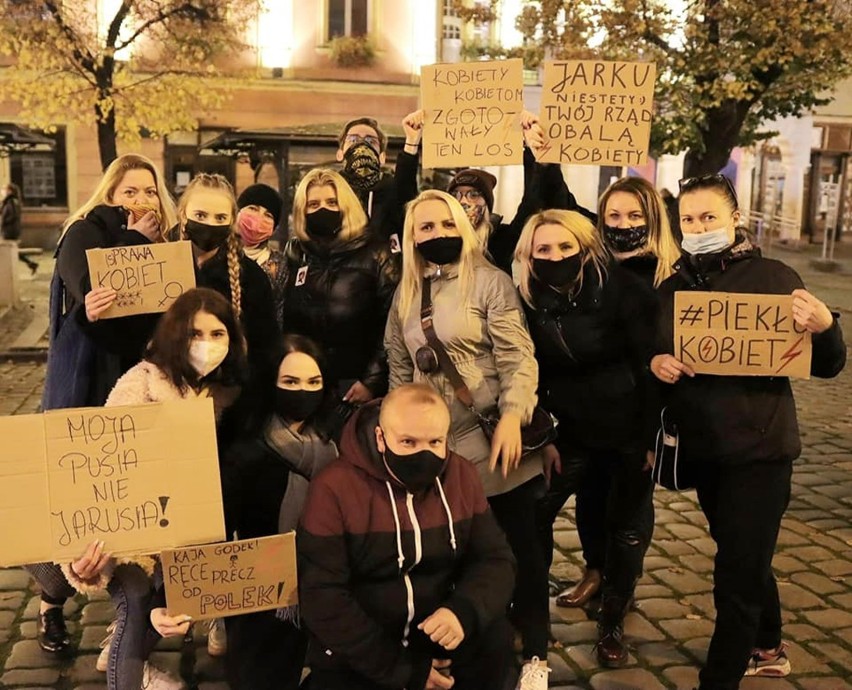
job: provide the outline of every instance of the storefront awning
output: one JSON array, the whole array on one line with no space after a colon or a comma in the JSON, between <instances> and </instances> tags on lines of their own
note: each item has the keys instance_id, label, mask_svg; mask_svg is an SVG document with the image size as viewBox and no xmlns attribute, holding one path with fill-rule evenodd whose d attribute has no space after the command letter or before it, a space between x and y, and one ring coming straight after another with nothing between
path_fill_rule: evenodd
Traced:
<instances>
[{"instance_id":1,"label":"storefront awning","mask_svg":"<svg viewBox=\"0 0 852 690\"><path fill-rule=\"evenodd\" d=\"M238 155L268 148L273 149L285 143L310 144L324 143L336 145L338 137L346 122L335 123L320 123L263 129L235 129L220 133L215 137L201 144L200 149L223 155ZM400 125L387 125L380 123L391 144L403 144L404 132Z\"/></svg>"},{"instance_id":2,"label":"storefront awning","mask_svg":"<svg viewBox=\"0 0 852 690\"><path fill-rule=\"evenodd\" d=\"M20 126L9 123L0 123L0 155L7 155L12 152L17 152L39 147L46 147L53 151L55 144L53 140L38 133Z\"/></svg>"}]
</instances>

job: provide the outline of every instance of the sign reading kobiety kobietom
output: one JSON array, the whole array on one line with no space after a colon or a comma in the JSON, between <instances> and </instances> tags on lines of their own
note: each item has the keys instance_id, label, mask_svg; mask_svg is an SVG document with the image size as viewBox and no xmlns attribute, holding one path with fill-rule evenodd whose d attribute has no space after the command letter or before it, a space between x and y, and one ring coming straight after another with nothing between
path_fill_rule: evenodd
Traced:
<instances>
[{"instance_id":1,"label":"sign reading kobiety kobietom","mask_svg":"<svg viewBox=\"0 0 852 690\"><path fill-rule=\"evenodd\" d=\"M190 615L195 621L287 607L298 604L295 532L281 535L165 551L161 554L167 604L170 615Z\"/></svg>"},{"instance_id":2,"label":"sign reading kobiety kobietom","mask_svg":"<svg viewBox=\"0 0 852 690\"><path fill-rule=\"evenodd\" d=\"M523 137L519 118L523 110L523 68L521 59L423 66L421 70L421 100L424 111L423 148L423 168L472 167L521 164L523 160Z\"/></svg>"},{"instance_id":3,"label":"sign reading kobiety kobietom","mask_svg":"<svg viewBox=\"0 0 852 690\"><path fill-rule=\"evenodd\" d=\"M111 306L102 314L100 318L113 318L138 314L165 312L178 297L188 290L195 287L195 275L191 243L187 241L114 247L105 249L91 249L86 252L92 288L105 287L115 290L118 295Z\"/></svg>"},{"instance_id":4,"label":"sign reading kobiety kobietom","mask_svg":"<svg viewBox=\"0 0 852 690\"><path fill-rule=\"evenodd\" d=\"M56 410L40 415L0 417L0 436L7 441L0 459L0 566L47 561L67 562L80 556L92 540L104 540L106 551L114 555L153 553L169 548L224 539L224 522L212 399L207 398L136 406Z\"/></svg>"},{"instance_id":5,"label":"sign reading kobiety kobietom","mask_svg":"<svg viewBox=\"0 0 852 690\"><path fill-rule=\"evenodd\" d=\"M653 96L656 68L654 63L644 62L638 63L585 60L546 61L544 68L540 119L546 143L538 160L553 163L624 166L644 165L647 161L653 105Z\"/></svg>"},{"instance_id":6,"label":"sign reading kobiety kobietom","mask_svg":"<svg viewBox=\"0 0 852 690\"><path fill-rule=\"evenodd\" d=\"M787 295L775 295L690 291L675 292L674 312L674 356L698 373L724 375L782 376L809 379L812 353L811 335L794 321L792 309L793 296Z\"/></svg>"}]
</instances>

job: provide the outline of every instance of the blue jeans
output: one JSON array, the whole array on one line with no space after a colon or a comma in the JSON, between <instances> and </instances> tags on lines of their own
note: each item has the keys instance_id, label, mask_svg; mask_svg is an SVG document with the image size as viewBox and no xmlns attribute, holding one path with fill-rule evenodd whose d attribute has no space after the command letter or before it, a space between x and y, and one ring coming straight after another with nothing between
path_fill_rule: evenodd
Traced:
<instances>
[{"instance_id":1,"label":"blue jeans","mask_svg":"<svg viewBox=\"0 0 852 690\"><path fill-rule=\"evenodd\" d=\"M108 690L139 690L142 684L144 664L161 637L150 624L150 614L155 587L155 579L161 579L161 573L156 573L153 580L139 565L129 564L118 565L108 586L108 591L116 609L115 628L108 660L107 679Z\"/></svg>"}]
</instances>

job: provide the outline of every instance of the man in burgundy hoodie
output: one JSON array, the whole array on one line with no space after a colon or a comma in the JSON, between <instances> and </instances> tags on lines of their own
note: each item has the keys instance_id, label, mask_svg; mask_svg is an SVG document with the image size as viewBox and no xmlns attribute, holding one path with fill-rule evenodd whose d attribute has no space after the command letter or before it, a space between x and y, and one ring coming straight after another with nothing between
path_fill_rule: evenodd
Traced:
<instances>
[{"instance_id":1,"label":"man in burgundy hoodie","mask_svg":"<svg viewBox=\"0 0 852 690\"><path fill-rule=\"evenodd\" d=\"M308 657L312 690L427 690L453 687L457 690L497 690L505 685L511 662L511 629L504 618L514 585L515 562L504 536L490 512L475 467L446 449L450 418L446 405L430 386L411 384L396 389L381 402L369 404L359 410L344 429L339 458L312 480L298 535L300 606L311 640Z\"/></svg>"}]
</instances>

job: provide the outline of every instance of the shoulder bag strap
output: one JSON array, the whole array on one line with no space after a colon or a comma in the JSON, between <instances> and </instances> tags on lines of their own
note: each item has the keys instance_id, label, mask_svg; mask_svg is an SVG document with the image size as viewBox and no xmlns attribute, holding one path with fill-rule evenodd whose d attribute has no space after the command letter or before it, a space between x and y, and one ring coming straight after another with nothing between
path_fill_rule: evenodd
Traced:
<instances>
[{"instance_id":1,"label":"shoulder bag strap","mask_svg":"<svg viewBox=\"0 0 852 690\"><path fill-rule=\"evenodd\" d=\"M421 327L429 345L435 353L442 371L446 375L454 389L455 394L458 400L478 416L473 400L473 396L453 363L436 333L433 322L433 307L431 297L431 289L432 279L424 278L422 288L421 311Z\"/></svg>"}]
</instances>

